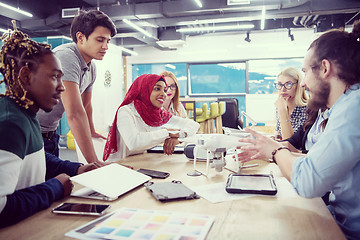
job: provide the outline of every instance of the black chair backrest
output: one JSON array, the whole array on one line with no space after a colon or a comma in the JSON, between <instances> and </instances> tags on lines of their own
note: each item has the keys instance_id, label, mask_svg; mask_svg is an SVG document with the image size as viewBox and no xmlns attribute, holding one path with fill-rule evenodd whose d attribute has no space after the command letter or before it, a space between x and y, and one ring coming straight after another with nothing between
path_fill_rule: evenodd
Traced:
<instances>
[{"instance_id":1,"label":"black chair backrest","mask_svg":"<svg viewBox=\"0 0 360 240\"><path fill-rule=\"evenodd\" d=\"M233 128L238 129L238 126L243 127L241 119L239 118L239 114L238 99L234 98L218 98L218 101L222 101L226 102L226 110L224 114L222 116L222 125L225 127Z\"/></svg>"}]
</instances>

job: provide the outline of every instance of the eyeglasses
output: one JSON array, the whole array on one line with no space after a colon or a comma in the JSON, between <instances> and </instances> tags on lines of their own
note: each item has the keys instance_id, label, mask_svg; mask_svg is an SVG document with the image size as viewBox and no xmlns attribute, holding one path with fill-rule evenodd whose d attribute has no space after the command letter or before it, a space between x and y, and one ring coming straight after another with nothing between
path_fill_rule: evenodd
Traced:
<instances>
[{"instance_id":1,"label":"eyeglasses","mask_svg":"<svg viewBox=\"0 0 360 240\"><path fill-rule=\"evenodd\" d=\"M294 83L289 81L283 84L279 83L274 83L275 88L278 88L276 89L281 90L283 86L284 87L286 88L284 89L290 90L293 86L294 85L298 83L296 82Z\"/></svg>"},{"instance_id":2,"label":"eyeglasses","mask_svg":"<svg viewBox=\"0 0 360 240\"><path fill-rule=\"evenodd\" d=\"M177 88L178 87L174 84L167 86L167 90L170 89L172 90L176 90Z\"/></svg>"}]
</instances>

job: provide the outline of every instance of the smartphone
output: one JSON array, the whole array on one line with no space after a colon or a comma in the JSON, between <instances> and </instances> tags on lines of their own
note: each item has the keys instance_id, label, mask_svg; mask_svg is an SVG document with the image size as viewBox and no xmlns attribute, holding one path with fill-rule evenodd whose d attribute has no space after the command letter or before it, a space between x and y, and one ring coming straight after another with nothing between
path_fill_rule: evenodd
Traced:
<instances>
[{"instance_id":1,"label":"smartphone","mask_svg":"<svg viewBox=\"0 0 360 240\"><path fill-rule=\"evenodd\" d=\"M102 204L93 204L77 203L73 203L67 202L61 204L53 209L52 210L53 213L62 214L69 214L84 215L99 216L104 214L110 207L110 205Z\"/></svg>"},{"instance_id":2,"label":"smartphone","mask_svg":"<svg viewBox=\"0 0 360 240\"><path fill-rule=\"evenodd\" d=\"M147 169L142 169L142 168L136 171L138 171L139 172L149 176L153 178L159 178L163 179L167 178L170 174L166 172L159 171Z\"/></svg>"}]
</instances>

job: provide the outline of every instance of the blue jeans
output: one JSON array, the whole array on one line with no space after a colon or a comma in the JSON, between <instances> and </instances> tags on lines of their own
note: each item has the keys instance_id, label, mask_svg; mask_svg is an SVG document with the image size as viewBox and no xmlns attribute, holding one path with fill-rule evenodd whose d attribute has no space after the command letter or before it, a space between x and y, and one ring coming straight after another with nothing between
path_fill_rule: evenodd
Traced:
<instances>
[{"instance_id":1,"label":"blue jeans","mask_svg":"<svg viewBox=\"0 0 360 240\"><path fill-rule=\"evenodd\" d=\"M59 140L60 136L56 133L54 133L49 135L45 137L43 133L44 149L44 150L49 153L56 156L57 157L59 157Z\"/></svg>"}]
</instances>

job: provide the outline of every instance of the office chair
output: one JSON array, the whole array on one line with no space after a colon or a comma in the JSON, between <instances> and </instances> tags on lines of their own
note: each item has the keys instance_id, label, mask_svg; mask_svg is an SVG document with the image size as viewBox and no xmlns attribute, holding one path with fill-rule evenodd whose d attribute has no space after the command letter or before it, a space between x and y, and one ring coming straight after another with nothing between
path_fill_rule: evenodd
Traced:
<instances>
[{"instance_id":1,"label":"office chair","mask_svg":"<svg viewBox=\"0 0 360 240\"><path fill-rule=\"evenodd\" d=\"M222 101L226 102L226 111L222 116L222 126L232 128L238 129L238 127L244 128L243 127L243 123L240 116L239 115L238 100L235 98L218 98L218 101Z\"/></svg>"}]
</instances>

